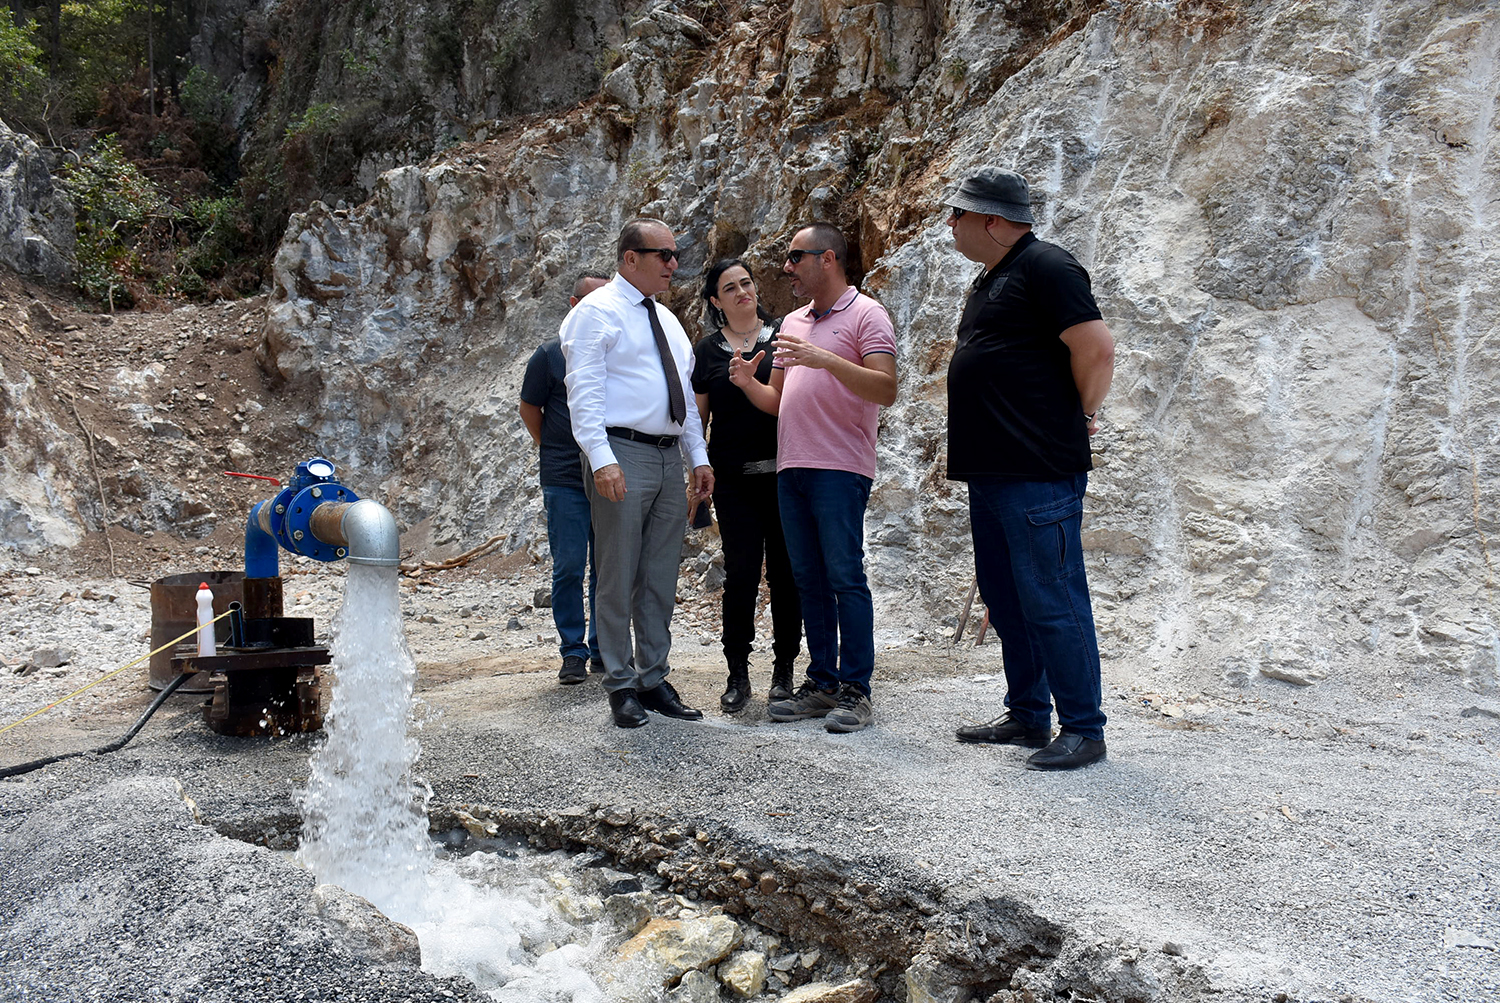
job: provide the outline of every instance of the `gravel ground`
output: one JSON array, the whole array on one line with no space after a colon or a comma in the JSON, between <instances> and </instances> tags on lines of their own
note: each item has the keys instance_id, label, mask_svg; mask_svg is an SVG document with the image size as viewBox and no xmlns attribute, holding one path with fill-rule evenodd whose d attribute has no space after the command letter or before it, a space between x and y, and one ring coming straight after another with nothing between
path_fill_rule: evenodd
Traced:
<instances>
[{"instance_id":1,"label":"gravel ground","mask_svg":"<svg viewBox=\"0 0 1500 1003\"><path fill-rule=\"evenodd\" d=\"M892 639L877 660L874 727L858 735L831 736L816 722L770 724L761 698L733 720L716 711L722 681L711 601L687 601L678 619L674 679L685 699L709 712L701 724L661 720L631 732L613 728L598 684L559 688L547 611L530 608L545 568L447 572L403 589L408 635L421 669L423 772L438 802L543 811L604 804L659 812L730 839L791 854L813 851L841 862L850 874L939 892L958 910L996 899L1019 902L1096 954L1099 967L1176 958L1217 998L1380 1001L1493 999L1500 990L1500 820L1500 707L1437 677L1427 689L1376 702L1330 685L1299 688L1275 682L1212 693L1161 693L1118 679L1107 681L1109 761L1070 775L1024 772L1022 749L959 746L952 727L998 713L1004 689L997 645L956 650ZM311 739L241 740L216 737L201 724L193 698L174 698L129 747L109 757L75 759L0 785L0 822L7 845L66 810L57 806L105 783L149 775L177 778L212 826L249 839L296 829L293 793L304 780ZM123 585L17 571L0 579L0 658L0 727L142 653L149 620L146 593ZM149 700L143 664L0 736L0 765L104 743L122 733ZM287 608L329 625L343 582L338 566L289 567ZM70 665L17 674L37 648L73 648ZM755 685L764 688L770 657L757 655ZM130 854L101 854L101 866L124 867ZM236 955L250 978L264 963ZM66 969L34 984L66 984Z\"/></svg>"}]
</instances>

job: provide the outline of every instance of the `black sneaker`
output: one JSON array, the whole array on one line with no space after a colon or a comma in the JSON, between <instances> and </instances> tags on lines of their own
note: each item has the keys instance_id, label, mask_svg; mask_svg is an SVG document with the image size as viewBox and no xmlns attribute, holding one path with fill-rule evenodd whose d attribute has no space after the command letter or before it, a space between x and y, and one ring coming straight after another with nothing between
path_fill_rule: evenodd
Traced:
<instances>
[{"instance_id":1,"label":"black sneaker","mask_svg":"<svg viewBox=\"0 0 1500 1003\"><path fill-rule=\"evenodd\" d=\"M565 657L558 673L558 682L563 685L572 685L582 683L587 679L588 671L585 658L573 655Z\"/></svg>"},{"instance_id":2,"label":"black sneaker","mask_svg":"<svg viewBox=\"0 0 1500 1003\"><path fill-rule=\"evenodd\" d=\"M867 728L871 722L873 714L870 698L857 687L851 684L844 684L839 692L836 707L825 715L825 727L827 731L835 733L853 733Z\"/></svg>"},{"instance_id":3,"label":"black sneaker","mask_svg":"<svg viewBox=\"0 0 1500 1003\"><path fill-rule=\"evenodd\" d=\"M837 690L821 690L809 679L799 687L789 700L771 702L768 709L768 715L772 721L785 722L825 716L837 706L839 694Z\"/></svg>"}]
</instances>

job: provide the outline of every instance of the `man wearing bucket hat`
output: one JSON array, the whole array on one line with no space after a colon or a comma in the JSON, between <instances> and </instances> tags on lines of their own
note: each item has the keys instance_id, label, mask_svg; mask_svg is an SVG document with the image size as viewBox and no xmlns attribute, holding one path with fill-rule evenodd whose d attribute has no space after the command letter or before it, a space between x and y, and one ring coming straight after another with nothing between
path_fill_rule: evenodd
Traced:
<instances>
[{"instance_id":1,"label":"man wearing bucket hat","mask_svg":"<svg viewBox=\"0 0 1500 1003\"><path fill-rule=\"evenodd\" d=\"M1081 549L1081 512L1091 460L1089 438L1099 428L1099 412L1113 375L1114 342L1092 295L1088 273L1068 251L1034 236L1030 194L1025 178L1009 170L986 166L966 178L946 200L956 250L985 268L973 284L962 314L948 374L949 426L948 478L968 482L977 583L1001 640L1008 689L1005 714L987 724L958 728L959 741L1019 745L1039 749L1026 761L1029 769L1066 771L1105 757L1099 656ZM1055 701L1061 731L1053 740L1050 715Z\"/></svg>"}]
</instances>

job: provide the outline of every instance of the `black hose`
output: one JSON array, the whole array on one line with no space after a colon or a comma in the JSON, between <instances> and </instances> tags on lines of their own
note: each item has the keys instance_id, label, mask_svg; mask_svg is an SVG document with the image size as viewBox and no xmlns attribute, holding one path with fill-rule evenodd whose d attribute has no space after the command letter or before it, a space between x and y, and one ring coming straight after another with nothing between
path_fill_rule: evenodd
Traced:
<instances>
[{"instance_id":1,"label":"black hose","mask_svg":"<svg viewBox=\"0 0 1500 1003\"><path fill-rule=\"evenodd\" d=\"M186 673L176 677L163 688L155 699L125 735L115 741L91 750L83 750L51 756L15 766L0 769L0 779L20 775L69 758L90 754L105 754L115 752L122 748L138 733L151 717L188 677Z\"/></svg>"}]
</instances>

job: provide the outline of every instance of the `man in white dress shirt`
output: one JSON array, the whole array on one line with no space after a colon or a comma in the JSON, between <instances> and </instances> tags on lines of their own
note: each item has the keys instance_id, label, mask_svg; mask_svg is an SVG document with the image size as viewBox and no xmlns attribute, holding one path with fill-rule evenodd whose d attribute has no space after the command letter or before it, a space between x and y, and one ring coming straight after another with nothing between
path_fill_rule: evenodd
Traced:
<instances>
[{"instance_id":1,"label":"man in white dress shirt","mask_svg":"<svg viewBox=\"0 0 1500 1003\"><path fill-rule=\"evenodd\" d=\"M669 227L659 219L637 218L624 225L617 244L617 273L611 282L583 299L566 317L560 333L573 435L582 451L596 543L598 590L595 601L599 644L613 719L620 728L647 724L646 710L681 719L701 719L701 711L685 706L667 679L671 623L687 512L682 457L689 458L696 497L710 497L714 485L698 413L687 397L693 359L691 344L676 317L652 298L668 289L677 265L676 241Z\"/></svg>"}]
</instances>

